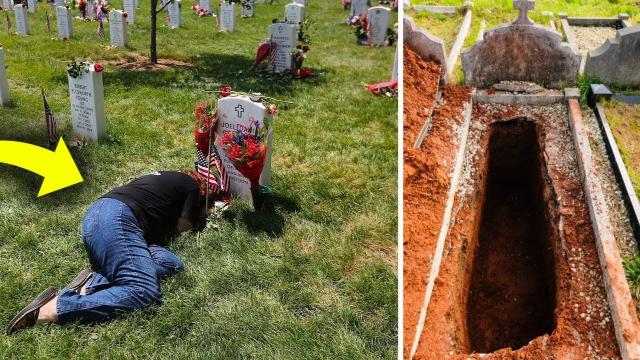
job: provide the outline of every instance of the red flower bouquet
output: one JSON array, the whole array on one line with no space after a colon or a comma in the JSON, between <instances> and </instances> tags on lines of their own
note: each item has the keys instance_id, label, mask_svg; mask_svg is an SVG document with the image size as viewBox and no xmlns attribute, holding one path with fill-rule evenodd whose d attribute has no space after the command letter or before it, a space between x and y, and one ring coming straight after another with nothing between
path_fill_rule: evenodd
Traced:
<instances>
[{"instance_id":1,"label":"red flower bouquet","mask_svg":"<svg viewBox=\"0 0 640 360\"><path fill-rule=\"evenodd\" d=\"M194 132L196 145L199 150L206 154L209 154L210 144L210 138L218 122L218 118L217 109L212 101L207 101L209 102L197 103L194 114L196 120L196 124Z\"/></svg>"}]
</instances>

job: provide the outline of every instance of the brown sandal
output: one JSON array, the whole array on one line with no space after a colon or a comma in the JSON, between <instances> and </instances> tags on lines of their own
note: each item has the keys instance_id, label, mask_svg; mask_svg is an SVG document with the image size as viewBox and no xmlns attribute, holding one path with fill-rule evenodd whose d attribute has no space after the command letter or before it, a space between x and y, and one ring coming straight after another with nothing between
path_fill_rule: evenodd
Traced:
<instances>
[{"instance_id":1,"label":"brown sandal","mask_svg":"<svg viewBox=\"0 0 640 360\"><path fill-rule=\"evenodd\" d=\"M11 321L6 330L6 335L10 335L16 332L35 325L37 321L40 308L54 298L57 294L56 288L50 287L39 295L27 306L18 313Z\"/></svg>"}]
</instances>

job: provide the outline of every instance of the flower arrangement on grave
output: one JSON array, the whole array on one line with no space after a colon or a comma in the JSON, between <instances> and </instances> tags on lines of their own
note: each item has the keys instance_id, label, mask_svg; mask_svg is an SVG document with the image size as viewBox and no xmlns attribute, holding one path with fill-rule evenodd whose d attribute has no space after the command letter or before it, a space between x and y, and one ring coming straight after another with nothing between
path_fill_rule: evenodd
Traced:
<instances>
[{"instance_id":1,"label":"flower arrangement on grave","mask_svg":"<svg viewBox=\"0 0 640 360\"><path fill-rule=\"evenodd\" d=\"M356 36L358 45L364 45L368 43L368 22L366 17L361 17L356 15L351 18L350 25L354 28L354 32Z\"/></svg>"},{"instance_id":2,"label":"flower arrangement on grave","mask_svg":"<svg viewBox=\"0 0 640 360\"><path fill-rule=\"evenodd\" d=\"M208 153L210 149L210 143L211 135L218 123L218 113L214 103L211 99L210 101L199 103L195 106L194 116L196 120L194 133L196 145L196 147L204 153Z\"/></svg>"},{"instance_id":3,"label":"flower arrangement on grave","mask_svg":"<svg viewBox=\"0 0 640 360\"><path fill-rule=\"evenodd\" d=\"M102 11L105 16L109 14L110 8L109 2L105 0L101 1L97 4L97 13L99 10L103 10Z\"/></svg>"},{"instance_id":4,"label":"flower arrangement on grave","mask_svg":"<svg viewBox=\"0 0 640 360\"><path fill-rule=\"evenodd\" d=\"M91 63L83 61L78 62L74 60L68 64L67 69L69 76L75 79L81 77L83 73L89 73L91 65ZM94 64L94 70L98 72L102 71L102 66L98 64Z\"/></svg>"},{"instance_id":5,"label":"flower arrangement on grave","mask_svg":"<svg viewBox=\"0 0 640 360\"><path fill-rule=\"evenodd\" d=\"M206 9L202 8L197 4L192 6L192 10L196 13L197 16L201 17L208 16L212 16L213 14Z\"/></svg>"},{"instance_id":6,"label":"flower arrangement on grave","mask_svg":"<svg viewBox=\"0 0 640 360\"><path fill-rule=\"evenodd\" d=\"M370 85L365 85L366 90L371 91L374 95L381 96L390 97L398 95L398 82L394 80L393 81L378 83Z\"/></svg>"},{"instance_id":7,"label":"flower arrangement on grave","mask_svg":"<svg viewBox=\"0 0 640 360\"><path fill-rule=\"evenodd\" d=\"M301 78L305 78L312 77L314 74L309 69L303 68L303 63L307 56L307 54L310 49L307 45L297 45L292 52L292 61L293 67L292 72L293 70L294 77Z\"/></svg>"}]
</instances>

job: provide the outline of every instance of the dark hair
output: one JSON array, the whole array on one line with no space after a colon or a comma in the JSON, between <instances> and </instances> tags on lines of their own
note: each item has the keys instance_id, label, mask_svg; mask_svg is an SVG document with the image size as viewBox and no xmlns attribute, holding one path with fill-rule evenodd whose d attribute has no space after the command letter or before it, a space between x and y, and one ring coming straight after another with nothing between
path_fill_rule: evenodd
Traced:
<instances>
[{"instance_id":1,"label":"dark hair","mask_svg":"<svg viewBox=\"0 0 640 360\"><path fill-rule=\"evenodd\" d=\"M204 200L206 197L208 184L206 178L202 175L196 171L192 170L183 170L182 172L187 175L194 179L197 183L199 187L199 192L200 198L204 205ZM213 197L213 192L209 190L209 199L211 200Z\"/></svg>"}]
</instances>

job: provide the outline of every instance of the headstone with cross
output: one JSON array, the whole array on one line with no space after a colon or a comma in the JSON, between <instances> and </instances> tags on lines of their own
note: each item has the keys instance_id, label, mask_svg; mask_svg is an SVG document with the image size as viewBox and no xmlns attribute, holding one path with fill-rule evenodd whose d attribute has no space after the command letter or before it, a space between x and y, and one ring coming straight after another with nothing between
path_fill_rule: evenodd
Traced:
<instances>
[{"instance_id":1,"label":"headstone with cross","mask_svg":"<svg viewBox=\"0 0 640 360\"><path fill-rule=\"evenodd\" d=\"M285 12L284 14L286 23L299 24L304 22L305 16L305 6L298 3L291 3L285 6Z\"/></svg>"},{"instance_id":2,"label":"headstone with cross","mask_svg":"<svg viewBox=\"0 0 640 360\"><path fill-rule=\"evenodd\" d=\"M265 120L272 124L272 118L264 104L261 102L255 102L248 96L236 96L232 95L220 99L217 104L219 116L219 123L215 132L215 143L216 149L222 158L224 165L228 172L230 180L231 193L235 196L248 201L252 200L249 180L236 170L232 163L229 161L223 148L222 147L221 140L224 133L244 128L249 128L255 121L259 122L260 126L264 126ZM260 178L260 184L264 186L269 186L271 173L272 134L273 127L267 135L267 149L265 162L262 174Z\"/></svg>"},{"instance_id":3,"label":"headstone with cross","mask_svg":"<svg viewBox=\"0 0 640 360\"><path fill-rule=\"evenodd\" d=\"M520 13L518 19L513 23L516 25L532 25L534 24L528 16L528 11L535 9L535 0L513 0L513 7L519 9Z\"/></svg>"},{"instance_id":4,"label":"headstone with cross","mask_svg":"<svg viewBox=\"0 0 640 360\"><path fill-rule=\"evenodd\" d=\"M273 53L270 57L270 67L277 73L281 73L287 70L291 70L293 66L292 59L292 53L295 47L296 39L297 41L298 26L293 24L283 23L275 23L270 25L270 31L269 29L270 38L274 46Z\"/></svg>"},{"instance_id":5,"label":"headstone with cross","mask_svg":"<svg viewBox=\"0 0 640 360\"><path fill-rule=\"evenodd\" d=\"M390 21L390 9L382 6L377 6L369 8L367 17L368 19L368 23L369 43L373 45L385 45L385 42Z\"/></svg>"}]
</instances>

